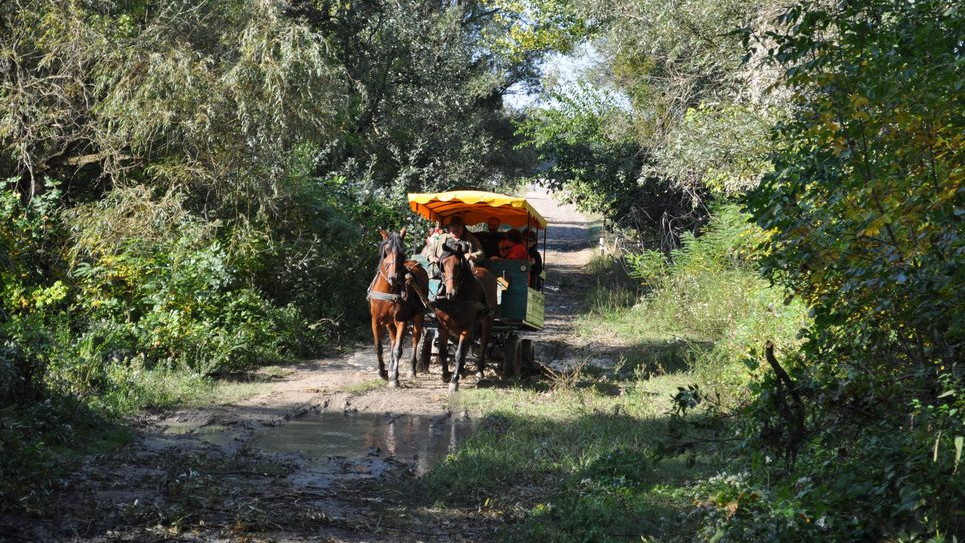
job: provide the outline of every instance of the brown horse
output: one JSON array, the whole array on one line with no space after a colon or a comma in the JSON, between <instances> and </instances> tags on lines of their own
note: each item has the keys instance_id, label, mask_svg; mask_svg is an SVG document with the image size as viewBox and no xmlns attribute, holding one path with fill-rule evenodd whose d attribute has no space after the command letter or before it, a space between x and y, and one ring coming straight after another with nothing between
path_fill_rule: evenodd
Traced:
<instances>
[{"instance_id":1,"label":"brown horse","mask_svg":"<svg viewBox=\"0 0 965 543\"><path fill-rule=\"evenodd\" d=\"M381 378L388 381L390 387L398 387L398 374L406 328L411 320L413 331L413 345L409 377L414 379L416 372L416 348L422 336L424 317L424 304L413 291L412 282L424 290L428 288L428 275L421 265L414 261L405 259L404 245L405 227L397 234L381 230L383 241L380 248L380 258L376 275L368 290L367 298L369 302L372 329ZM391 352L390 371L386 371L383 356L382 331L388 329Z\"/></svg>"},{"instance_id":2,"label":"brown horse","mask_svg":"<svg viewBox=\"0 0 965 543\"><path fill-rule=\"evenodd\" d=\"M441 342L439 349L439 356L443 371L443 381L448 381L450 393L458 390L460 376L470 347L471 335L477 324L481 325L480 344L480 356L478 366L478 377L483 378L485 363L485 354L493 324L496 305L496 279L484 268L473 268L459 251L449 251L448 247L440 260L445 288L445 299L435 301L432 308L437 316ZM456 364L454 373L449 373L447 357L449 335L458 339L458 346L455 354Z\"/></svg>"}]
</instances>

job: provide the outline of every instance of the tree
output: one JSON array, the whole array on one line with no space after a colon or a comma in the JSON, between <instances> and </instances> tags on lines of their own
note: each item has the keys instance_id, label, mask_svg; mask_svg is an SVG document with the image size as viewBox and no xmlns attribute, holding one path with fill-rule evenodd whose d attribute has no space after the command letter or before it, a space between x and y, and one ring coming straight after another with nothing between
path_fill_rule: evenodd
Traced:
<instances>
[{"instance_id":1,"label":"tree","mask_svg":"<svg viewBox=\"0 0 965 543\"><path fill-rule=\"evenodd\" d=\"M768 131L783 109L782 97L765 92L776 80L777 72L756 62L746 62L741 30L766 28L769 15L774 13L774 3L762 2L688 0L671 4L647 0L624 0L619 2L591 3L588 16L600 22L601 31L595 43L603 62L598 70L598 79L608 82L626 96L631 107L634 138L649 158L639 177L664 179L681 188L697 192L707 189L723 197L739 194L754 186L768 167L765 157Z\"/></svg>"},{"instance_id":2,"label":"tree","mask_svg":"<svg viewBox=\"0 0 965 543\"><path fill-rule=\"evenodd\" d=\"M96 1L69 4L38 0L23 5L4 4L1 15L6 29L0 61L4 66L0 100L0 140L17 167L13 174L22 174L34 193L45 176L79 179L70 189L78 193L130 182L146 182L159 187L183 186L208 210L252 211L269 206L287 172L288 151L295 142L312 141L321 144L332 137L345 87L329 59L326 38L304 24L285 16L275 3L224 1L196 5L188 1L158 5Z\"/></svg>"},{"instance_id":3,"label":"tree","mask_svg":"<svg viewBox=\"0 0 965 543\"><path fill-rule=\"evenodd\" d=\"M825 482L825 491L805 501L814 509L833 511L842 537L884 539L899 533L962 534L961 518L949 504L961 501L961 478L956 479L955 438L960 456L963 367L961 361L965 330L965 252L961 235L961 212L965 199L962 183L963 108L961 47L962 19L954 2L939 0L904 2L861 0L843 3L800 2L789 9L765 39L776 45L768 56L785 70L793 110L775 131L774 169L748 197L748 206L760 226L773 235L765 245L764 274L809 304L813 317L801 356L787 361L809 406L810 437L802 446L802 475ZM765 417L773 410L774 391L765 387L754 408Z\"/></svg>"}]
</instances>

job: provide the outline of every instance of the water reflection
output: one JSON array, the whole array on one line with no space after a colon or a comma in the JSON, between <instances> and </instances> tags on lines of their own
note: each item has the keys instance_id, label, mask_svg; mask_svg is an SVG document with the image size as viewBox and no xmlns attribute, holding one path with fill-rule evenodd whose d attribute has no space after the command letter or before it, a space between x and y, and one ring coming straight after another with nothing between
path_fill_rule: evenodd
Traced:
<instances>
[{"instance_id":1,"label":"water reflection","mask_svg":"<svg viewBox=\"0 0 965 543\"><path fill-rule=\"evenodd\" d=\"M354 458L368 456L393 457L398 460L412 465L417 474L425 473L444 458L475 430L476 422L470 419L413 415L394 415L363 413L349 414L325 412L294 420L283 426L258 433L252 442L254 447L270 452L281 453L299 452L312 461L323 462L334 457Z\"/></svg>"}]
</instances>

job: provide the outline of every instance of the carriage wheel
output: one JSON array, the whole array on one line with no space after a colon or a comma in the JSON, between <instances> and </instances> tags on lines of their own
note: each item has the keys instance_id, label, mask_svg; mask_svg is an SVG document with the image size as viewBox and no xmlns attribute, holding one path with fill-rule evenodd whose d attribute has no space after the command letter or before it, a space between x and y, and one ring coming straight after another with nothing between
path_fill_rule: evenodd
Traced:
<instances>
[{"instance_id":1,"label":"carriage wheel","mask_svg":"<svg viewBox=\"0 0 965 543\"><path fill-rule=\"evenodd\" d=\"M520 352L520 342L518 337L514 334L508 334L504 342L503 349L503 356L502 373L504 378L508 378L514 375L518 377L519 360Z\"/></svg>"},{"instance_id":2,"label":"carriage wheel","mask_svg":"<svg viewBox=\"0 0 965 543\"><path fill-rule=\"evenodd\" d=\"M433 344L437 335L435 330L424 329L422 338L419 346L418 365L418 369L424 373L429 373Z\"/></svg>"},{"instance_id":3,"label":"carriage wheel","mask_svg":"<svg viewBox=\"0 0 965 543\"><path fill-rule=\"evenodd\" d=\"M532 339L522 339L520 342L520 349L521 353L520 360L520 366L528 371L535 369L535 347Z\"/></svg>"},{"instance_id":4,"label":"carriage wheel","mask_svg":"<svg viewBox=\"0 0 965 543\"><path fill-rule=\"evenodd\" d=\"M517 380L521 379L525 360L525 348L524 346L525 340L519 340L516 344L515 354L512 367L512 377Z\"/></svg>"}]
</instances>

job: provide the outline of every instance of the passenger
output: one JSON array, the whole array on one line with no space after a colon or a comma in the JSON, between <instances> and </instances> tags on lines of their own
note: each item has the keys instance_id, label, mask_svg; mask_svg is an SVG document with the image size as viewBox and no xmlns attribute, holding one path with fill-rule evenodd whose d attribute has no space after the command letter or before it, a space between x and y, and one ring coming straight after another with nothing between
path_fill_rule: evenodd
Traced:
<instances>
[{"instance_id":1,"label":"passenger","mask_svg":"<svg viewBox=\"0 0 965 543\"><path fill-rule=\"evenodd\" d=\"M498 256L491 258L494 260L507 259L509 252L513 245L513 244L504 233L500 241L499 240Z\"/></svg>"},{"instance_id":2,"label":"passenger","mask_svg":"<svg viewBox=\"0 0 965 543\"><path fill-rule=\"evenodd\" d=\"M485 232L480 232L477 236L481 243L487 258L491 258L498 255L499 243L504 235L498 231L500 224L499 218L491 217L487 221L488 230Z\"/></svg>"},{"instance_id":3,"label":"passenger","mask_svg":"<svg viewBox=\"0 0 965 543\"><path fill-rule=\"evenodd\" d=\"M543 264L541 256L537 246L537 232L533 230L529 230L526 234L528 252L531 264L530 287L538 290L542 290L542 278Z\"/></svg>"},{"instance_id":4,"label":"passenger","mask_svg":"<svg viewBox=\"0 0 965 543\"><path fill-rule=\"evenodd\" d=\"M453 216L449 221L447 225L447 233L441 236L435 251L428 257L429 261L437 267L440 259L447 245L455 244L463 254L466 259L474 266L480 263L484 260L484 252L478 239L466 229L464 221L461 216Z\"/></svg>"},{"instance_id":5,"label":"passenger","mask_svg":"<svg viewBox=\"0 0 965 543\"><path fill-rule=\"evenodd\" d=\"M504 239L500 243L500 256L495 258L497 259L529 260L528 252L523 242L521 233L515 229L511 229L506 234Z\"/></svg>"},{"instance_id":6,"label":"passenger","mask_svg":"<svg viewBox=\"0 0 965 543\"><path fill-rule=\"evenodd\" d=\"M436 220L427 235L425 246L420 254L428 259L431 255L435 254L437 248L444 233L440 220Z\"/></svg>"}]
</instances>

